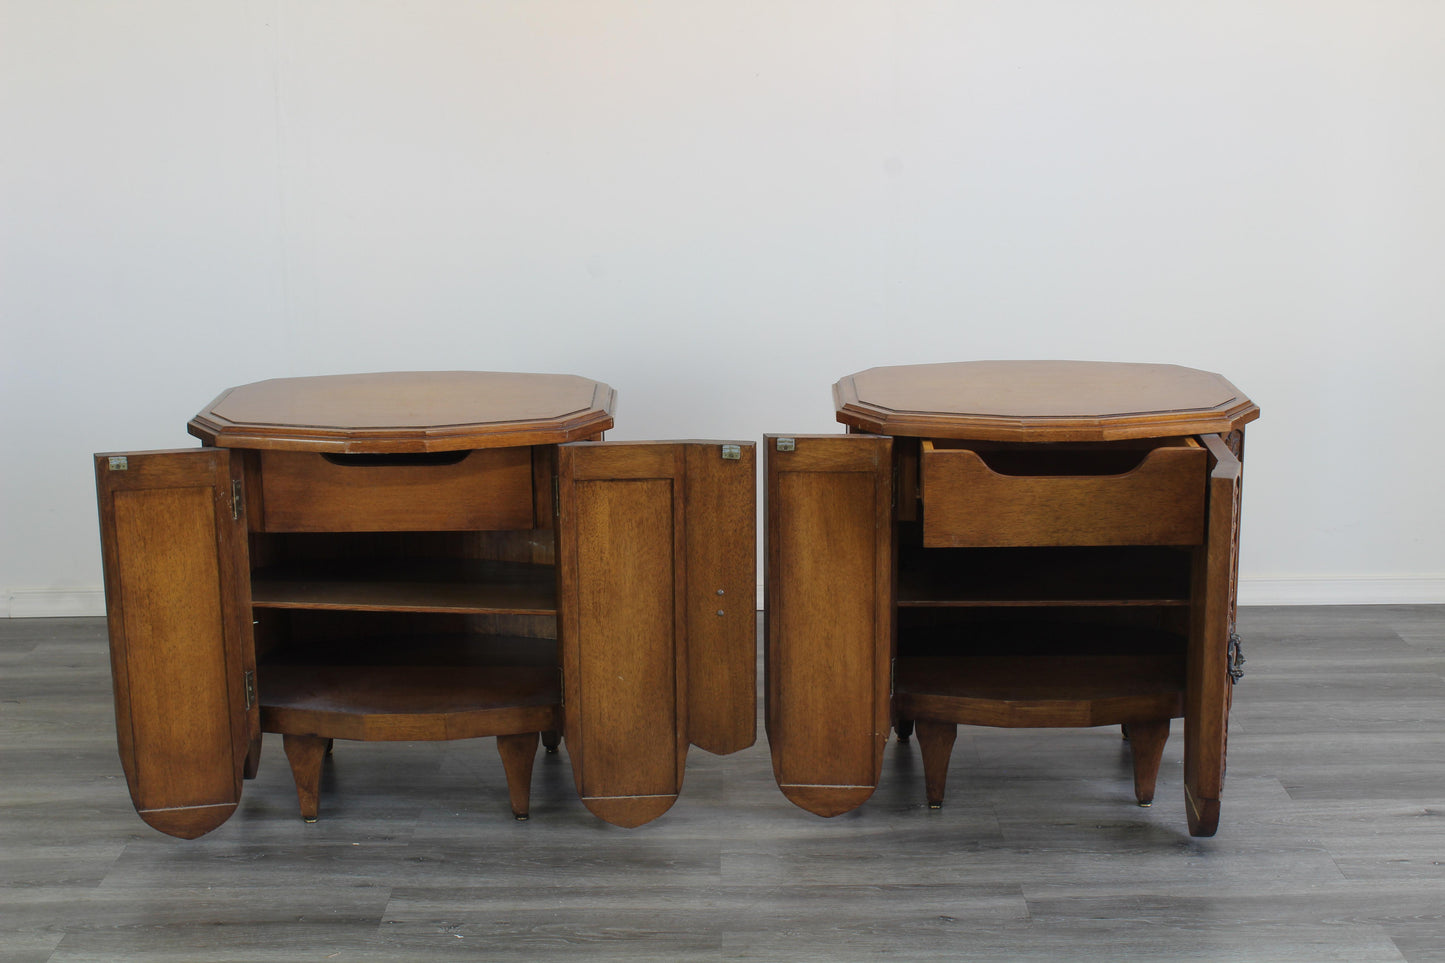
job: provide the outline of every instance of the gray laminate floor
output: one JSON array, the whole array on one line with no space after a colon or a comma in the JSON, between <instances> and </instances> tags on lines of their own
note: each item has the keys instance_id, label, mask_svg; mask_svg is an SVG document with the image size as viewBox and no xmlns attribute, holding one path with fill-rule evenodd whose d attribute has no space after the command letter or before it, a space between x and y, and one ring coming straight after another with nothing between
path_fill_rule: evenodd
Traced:
<instances>
[{"instance_id":1,"label":"gray laminate floor","mask_svg":"<svg viewBox=\"0 0 1445 963\"><path fill-rule=\"evenodd\" d=\"M765 742L728 758L692 752L683 799L662 819L632 832L601 824L579 805L564 755L538 759L530 822L512 821L492 740L442 744L339 744L323 785L321 823L300 821L287 765L274 736L236 817L200 841L171 840L147 828L132 812L116 756L102 620L0 620L0 961L621 960L1076 960L1445 961L1445 606L1246 609L1240 620L1250 663L1236 696L1222 826L1215 839L1191 840L1183 820L1178 723L1152 810L1132 806L1126 754L1115 730L960 730L946 809L926 810L916 746L889 744L881 789L861 810L827 821L795 809L774 789Z\"/></svg>"}]
</instances>

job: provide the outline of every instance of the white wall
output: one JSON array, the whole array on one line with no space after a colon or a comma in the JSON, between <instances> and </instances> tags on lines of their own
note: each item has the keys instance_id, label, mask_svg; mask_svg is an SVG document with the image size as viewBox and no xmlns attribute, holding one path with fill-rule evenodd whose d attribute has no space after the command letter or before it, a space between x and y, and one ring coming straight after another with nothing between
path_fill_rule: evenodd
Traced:
<instances>
[{"instance_id":1,"label":"white wall","mask_svg":"<svg viewBox=\"0 0 1445 963\"><path fill-rule=\"evenodd\" d=\"M1445 5L1421 0L1091 0L679 0L663 3L616 0L216 0L212 2L0 0L0 454L0 614L97 611L100 576L90 452L190 445L184 422L224 387L273 376L409 368L574 371L620 389L617 437L758 437L765 431L834 431L829 384L873 364L1012 357L1168 361L1224 372L1264 408L1250 435L1243 569L1245 601L1445 600L1441 448L1429 431L1445 408L1440 315L1445 296Z\"/></svg>"}]
</instances>

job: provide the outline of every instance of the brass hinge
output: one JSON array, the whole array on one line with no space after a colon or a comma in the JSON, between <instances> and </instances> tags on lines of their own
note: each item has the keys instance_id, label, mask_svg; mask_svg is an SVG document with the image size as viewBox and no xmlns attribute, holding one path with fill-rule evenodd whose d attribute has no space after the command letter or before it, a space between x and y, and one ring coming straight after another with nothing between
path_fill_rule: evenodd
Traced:
<instances>
[{"instance_id":1,"label":"brass hinge","mask_svg":"<svg viewBox=\"0 0 1445 963\"><path fill-rule=\"evenodd\" d=\"M1244 673L1242 667L1246 661L1242 654L1241 638L1236 634L1231 634L1229 638L1227 663L1229 676L1232 683L1237 683L1242 677Z\"/></svg>"},{"instance_id":2,"label":"brass hinge","mask_svg":"<svg viewBox=\"0 0 1445 963\"><path fill-rule=\"evenodd\" d=\"M741 460L741 446L734 444L723 444L721 447L721 458L724 460Z\"/></svg>"},{"instance_id":3,"label":"brass hinge","mask_svg":"<svg viewBox=\"0 0 1445 963\"><path fill-rule=\"evenodd\" d=\"M555 474L552 477L553 514L555 518L560 518L560 487L559 476Z\"/></svg>"},{"instance_id":4,"label":"brass hinge","mask_svg":"<svg viewBox=\"0 0 1445 963\"><path fill-rule=\"evenodd\" d=\"M249 711L255 704L256 699L255 684L255 675L254 670L246 670L243 674L243 679L245 702L245 708Z\"/></svg>"},{"instance_id":5,"label":"brass hinge","mask_svg":"<svg viewBox=\"0 0 1445 963\"><path fill-rule=\"evenodd\" d=\"M239 520L242 509L242 483L240 479L233 479L231 493L231 507L233 520Z\"/></svg>"}]
</instances>

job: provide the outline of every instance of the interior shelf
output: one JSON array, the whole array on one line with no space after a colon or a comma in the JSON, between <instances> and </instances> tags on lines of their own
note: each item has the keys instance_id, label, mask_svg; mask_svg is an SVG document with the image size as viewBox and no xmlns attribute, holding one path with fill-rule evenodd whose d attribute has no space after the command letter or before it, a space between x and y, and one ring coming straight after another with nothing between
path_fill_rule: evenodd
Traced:
<instances>
[{"instance_id":1,"label":"interior shelf","mask_svg":"<svg viewBox=\"0 0 1445 963\"><path fill-rule=\"evenodd\" d=\"M555 730L560 727L560 679L556 670L530 667L357 666L266 665L257 670L263 731L313 734L330 738L403 741L469 738L510 732Z\"/></svg>"},{"instance_id":2,"label":"interior shelf","mask_svg":"<svg viewBox=\"0 0 1445 963\"><path fill-rule=\"evenodd\" d=\"M1052 726L1095 726L1182 716L1185 673L1183 652L1151 655L1082 655L1041 658L1026 656L980 656L965 658L898 658L895 668L895 703L900 716L930 718L964 724L1021 727Z\"/></svg>"},{"instance_id":3,"label":"interior shelf","mask_svg":"<svg viewBox=\"0 0 1445 963\"><path fill-rule=\"evenodd\" d=\"M899 608L1057 606L1187 606L1189 602L1189 553L1169 547L928 549L906 544L900 546L896 601Z\"/></svg>"},{"instance_id":4,"label":"interior shelf","mask_svg":"<svg viewBox=\"0 0 1445 963\"><path fill-rule=\"evenodd\" d=\"M342 638L280 648L258 666L257 683L263 730L315 734L335 738L382 740L454 739L510 732L560 728L560 683L555 640L463 634Z\"/></svg>"},{"instance_id":5,"label":"interior shelf","mask_svg":"<svg viewBox=\"0 0 1445 963\"><path fill-rule=\"evenodd\" d=\"M544 564L456 559L387 561L365 560L346 562L333 561L287 564L260 569L252 576L252 605L258 608L487 614L552 615L556 612L555 567Z\"/></svg>"},{"instance_id":6,"label":"interior shelf","mask_svg":"<svg viewBox=\"0 0 1445 963\"><path fill-rule=\"evenodd\" d=\"M270 665L261 668L258 679L262 707L312 710L357 715L432 715L529 705L549 705L561 702L557 670L532 667L366 666L332 666Z\"/></svg>"}]
</instances>

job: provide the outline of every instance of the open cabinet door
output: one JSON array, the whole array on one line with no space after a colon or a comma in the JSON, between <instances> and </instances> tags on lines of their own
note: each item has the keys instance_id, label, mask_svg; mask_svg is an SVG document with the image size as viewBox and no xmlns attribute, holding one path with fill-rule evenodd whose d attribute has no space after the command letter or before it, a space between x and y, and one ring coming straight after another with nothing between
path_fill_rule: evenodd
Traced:
<instances>
[{"instance_id":1,"label":"open cabinet door","mask_svg":"<svg viewBox=\"0 0 1445 963\"><path fill-rule=\"evenodd\" d=\"M711 443L686 442L686 493L685 497L687 613L688 741L713 754L729 754L752 746L756 739L757 602L756 505L757 488L756 447L753 443Z\"/></svg>"},{"instance_id":2,"label":"open cabinet door","mask_svg":"<svg viewBox=\"0 0 1445 963\"><path fill-rule=\"evenodd\" d=\"M809 812L828 817L852 810L870 797L877 785L890 724L893 567L891 437L851 435L765 437L767 537L766 574L766 724L776 782L789 800Z\"/></svg>"},{"instance_id":3,"label":"open cabinet door","mask_svg":"<svg viewBox=\"0 0 1445 963\"><path fill-rule=\"evenodd\" d=\"M1184 777L1188 825L1192 836L1213 836L1217 830L1225 771L1228 712L1231 698L1230 653L1237 575L1242 464L1217 434L1200 436L1209 456L1206 541L1194 553L1185 708Z\"/></svg>"},{"instance_id":4,"label":"open cabinet door","mask_svg":"<svg viewBox=\"0 0 1445 963\"><path fill-rule=\"evenodd\" d=\"M255 705L244 501L240 496L241 464L225 449L202 449L95 455L95 462L119 751L131 796L138 813L151 826L174 837L195 838L221 825L239 805L246 749L259 730L259 713Z\"/></svg>"},{"instance_id":5,"label":"open cabinet door","mask_svg":"<svg viewBox=\"0 0 1445 963\"><path fill-rule=\"evenodd\" d=\"M734 751L752 743L755 676L753 446L695 442L581 442L558 446L558 603L566 741L578 791L588 809L606 821L629 828L652 820L672 806L680 790L688 744L694 741L716 753Z\"/></svg>"}]
</instances>

